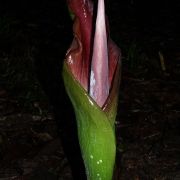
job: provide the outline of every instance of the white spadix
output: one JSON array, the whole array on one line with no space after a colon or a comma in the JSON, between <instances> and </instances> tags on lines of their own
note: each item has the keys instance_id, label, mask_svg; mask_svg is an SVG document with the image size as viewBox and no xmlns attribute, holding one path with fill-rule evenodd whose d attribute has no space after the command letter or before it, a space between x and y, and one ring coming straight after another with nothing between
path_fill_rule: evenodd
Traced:
<instances>
[{"instance_id":1,"label":"white spadix","mask_svg":"<svg viewBox=\"0 0 180 180\"><path fill-rule=\"evenodd\" d=\"M89 91L90 95L96 102L100 107L102 107L106 100L109 94L109 81L108 77L109 77L108 57L107 37L106 29L105 10L104 0L98 0L98 5L96 21L95 31L93 49L92 60L91 65L90 82Z\"/></svg>"}]
</instances>

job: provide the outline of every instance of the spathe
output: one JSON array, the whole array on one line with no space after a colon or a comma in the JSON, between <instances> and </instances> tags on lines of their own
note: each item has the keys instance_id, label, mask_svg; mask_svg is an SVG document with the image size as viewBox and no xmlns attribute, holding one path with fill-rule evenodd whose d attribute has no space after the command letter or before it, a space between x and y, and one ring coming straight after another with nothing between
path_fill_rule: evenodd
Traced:
<instances>
[{"instance_id":1,"label":"spathe","mask_svg":"<svg viewBox=\"0 0 180 180\"><path fill-rule=\"evenodd\" d=\"M92 97L90 84L92 75L90 72L95 72L97 67L97 73L95 79L99 77L98 70L98 63L101 63L103 69L103 61L96 61L96 54L91 54L93 46L92 45L94 41L96 47L97 43L104 43L94 40L92 27L93 13L93 3L89 0L67 0L70 9L75 15L73 30L74 32L74 39L66 55L63 70L63 76L65 87L73 105L76 116L78 131L78 135L83 159L85 164L87 177L88 180L93 180L97 179L106 180L111 180L113 175L113 171L115 160L116 146L114 126L117 110L117 104L119 88L120 74L120 56L121 58L120 50L110 38L106 31L107 38L98 38L101 41L107 42L106 49L102 55L107 57L106 64L108 69L102 71L106 76L107 85L108 91L105 98L103 98L104 102L101 104L98 103L96 98ZM100 86L103 88L103 82ZM104 24L104 28L108 26ZM95 59L92 58L93 55Z\"/></svg>"}]
</instances>

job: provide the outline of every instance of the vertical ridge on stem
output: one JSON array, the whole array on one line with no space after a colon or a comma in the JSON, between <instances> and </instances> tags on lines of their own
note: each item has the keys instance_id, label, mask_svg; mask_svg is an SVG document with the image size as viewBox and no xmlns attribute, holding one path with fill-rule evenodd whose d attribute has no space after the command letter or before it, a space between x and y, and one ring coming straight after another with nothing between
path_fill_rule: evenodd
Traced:
<instances>
[{"instance_id":1,"label":"vertical ridge on stem","mask_svg":"<svg viewBox=\"0 0 180 180\"><path fill-rule=\"evenodd\" d=\"M96 102L100 107L102 107L106 100L109 94L109 83L108 79L109 75L108 58L107 37L106 29L105 14L105 9L104 0L98 0L98 5L96 22L93 49L92 60L91 64L90 81L89 91L90 95Z\"/></svg>"}]
</instances>

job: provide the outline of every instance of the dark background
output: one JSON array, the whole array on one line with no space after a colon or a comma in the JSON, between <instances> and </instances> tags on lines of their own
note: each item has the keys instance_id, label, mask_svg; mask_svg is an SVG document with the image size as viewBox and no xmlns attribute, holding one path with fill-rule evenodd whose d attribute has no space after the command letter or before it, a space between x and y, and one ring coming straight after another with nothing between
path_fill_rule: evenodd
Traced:
<instances>
[{"instance_id":1,"label":"dark background","mask_svg":"<svg viewBox=\"0 0 180 180\"><path fill-rule=\"evenodd\" d=\"M76 125L72 107L65 92L61 76L61 69L65 54L73 38L72 29L72 23L64 0L22 1L7 1L0 1L0 178L33 179L73 179L85 179L84 168L80 155L76 132ZM115 179L138 179L180 179L180 136L179 131L180 125L179 121L180 113L179 109L180 67L179 14L180 3L161 1L154 1L106 0L106 11L109 18L111 37L122 50L122 78L116 127L117 131L117 166L115 172ZM165 63L165 69L161 66Z\"/></svg>"}]
</instances>

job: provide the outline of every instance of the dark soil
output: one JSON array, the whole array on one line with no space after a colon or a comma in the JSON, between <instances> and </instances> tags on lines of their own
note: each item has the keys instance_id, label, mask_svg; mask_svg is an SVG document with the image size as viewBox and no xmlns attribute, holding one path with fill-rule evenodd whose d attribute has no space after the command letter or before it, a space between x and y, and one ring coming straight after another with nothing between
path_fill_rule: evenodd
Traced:
<instances>
[{"instance_id":1,"label":"dark soil","mask_svg":"<svg viewBox=\"0 0 180 180\"><path fill-rule=\"evenodd\" d=\"M59 134L59 126L62 132L64 127L61 120L57 123L57 112L64 108L66 113L73 114L64 101L66 95L58 92L63 86L60 77L61 66L65 52L72 39L71 21L61 16L66 10L58 1L51 2L45 1L35 7L32 2L27 5L20 2L9 7L5 4L1 7L0 28L0 180L72 180L72 174L69 163L62 147L63 140ZM180 55L180 46L178 26L179 14L179 4L153 3L139 3L133 1L107 1L107 13L109 17L111 36L120 47L122 51L122 77L116 126L117 142L117 159L115 173L115 179L120 180L180 180ZM152 8L148 11L147 6ZM59 114L64 118L64 114Z\"/></svg>"}]
</instances>

